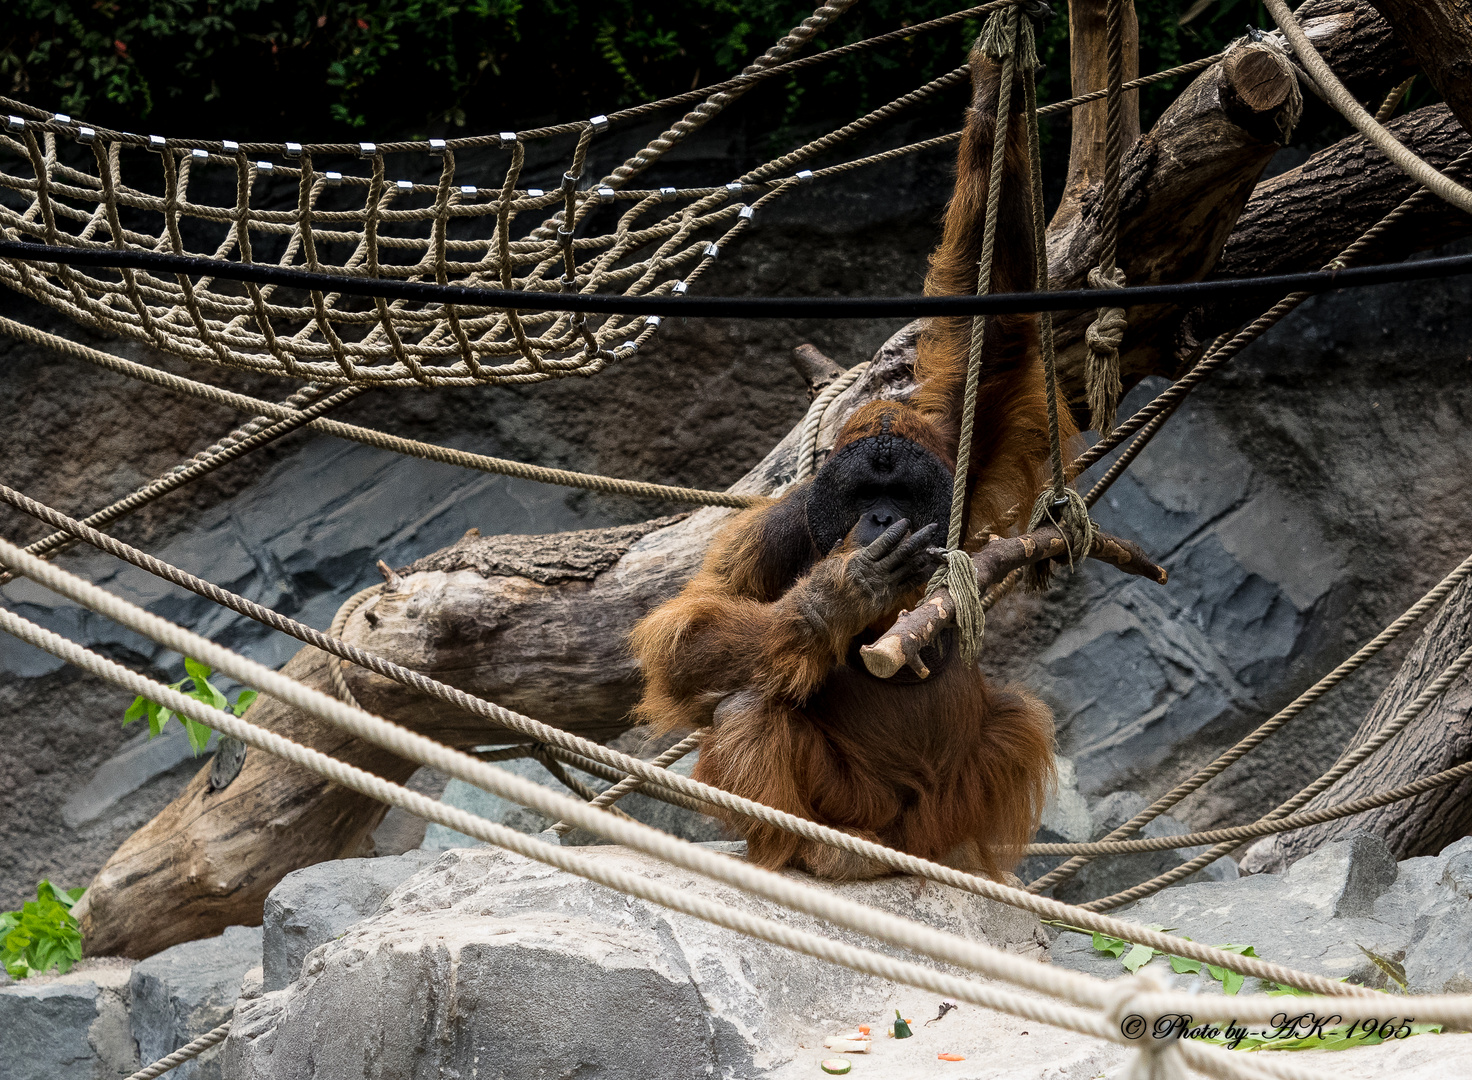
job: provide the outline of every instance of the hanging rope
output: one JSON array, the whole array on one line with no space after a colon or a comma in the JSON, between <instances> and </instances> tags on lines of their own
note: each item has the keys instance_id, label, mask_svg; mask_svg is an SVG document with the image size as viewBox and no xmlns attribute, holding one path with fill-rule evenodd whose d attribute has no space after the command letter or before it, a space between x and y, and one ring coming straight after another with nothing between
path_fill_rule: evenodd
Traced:
<instances>
[{"instance_id":1,"label":"hanging rope","mask_svg":"<svg viewBox=\"0 0 1472 1080\"><path fill-rule=\"evenodd\" d=\"M964 665L974 664L979 656L985 633L985 618L974 565L964 547L965 509L981 364L985 343L986 317L973 316L947 539L945 564L932 577L928 592L945 585L956 600L957 651ZM984 54L1003 63L996 108L994 140L976 292L978 296L989 292L995 251L995 239L1011 105L1012 85L1019 47L1027 51L1024 67L1037 66L1031 24L1022 19L1016 5L990 15L977 43Z\"/></svg>"},{"instance_id":2,"label":"hanging rope","mask_svg":"<svg viewBox=\"0 0 1472 1080\"><path fill-rule=\"evenodd\" d=\"M1051 311L1041 311L1039 315L1039 338L1045 376L1050 447L1051 488L1040 495L1030 515L1029 531L1041 526L1045 520L1058 528L1067 542L1070 569L1081 559L1086 558L1093 545L1095 528L1083 497L1067 483L1060 430L1055 348ZM1023 73L1031 175L1033 244L1036 255L1035 291L1042 294L1050 290L1046 247L1046 227L1036 86L1036 67L1024 64ZM1053 560L1044 560L1029 567L1028 576L1036 589L1047 588Z\"/></svg>"},{"instance_id":3,"label":"hanging rope","mask_svg":"<svg viewBox=\"0 0 1472 1080\"><path fill-rule=\"evenodd\" d=\"M1120 175L1123 147L1122 129L1123 23L1122 0L1108 0L1106 19L1106 45L1107 51L1105 167L1101 194L1103 243L1099 265L1088 273L1089 286L1100 290L1120 289L1126 285L1125 273L1116 265L1120 214ZM1119 353L1128 324L1124 307L1099 307L1095 320L1085 334L1088 351L1085 376L1092 427L1103 437L1111 433L1122 388Z\"/></svg>"}]
</instances>

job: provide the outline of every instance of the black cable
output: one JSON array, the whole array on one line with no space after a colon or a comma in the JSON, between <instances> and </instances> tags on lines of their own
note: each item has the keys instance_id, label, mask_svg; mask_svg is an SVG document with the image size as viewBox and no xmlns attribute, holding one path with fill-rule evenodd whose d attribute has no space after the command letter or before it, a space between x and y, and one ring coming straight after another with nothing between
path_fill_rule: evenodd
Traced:
<instances>
[{"instance_id":1,"label":"black cable","mask_svg":"<svg viewBox=\"0 0 1472 1080\"><path fill-rule=\"evenodd\" d=\"M1111 306L1170 304L1193 306L1216 300L1298 292L1319 293L1340 289L1454 276L1472 272L1472 254L1346 269L1186 283L1139 286L1107 291L1081 289L1034 293L997 293L978 296L828 297L823 298L644 296L598 295L492 289L317 273L274 265L250 264L116 248L83 249L0 240L0 258L211 277L351 295L490 309L581 312L608 315L646 315L739 318L821 318L844 319L905 318L1093 309L1106 299Z\"/></svg>"}]
</instances>

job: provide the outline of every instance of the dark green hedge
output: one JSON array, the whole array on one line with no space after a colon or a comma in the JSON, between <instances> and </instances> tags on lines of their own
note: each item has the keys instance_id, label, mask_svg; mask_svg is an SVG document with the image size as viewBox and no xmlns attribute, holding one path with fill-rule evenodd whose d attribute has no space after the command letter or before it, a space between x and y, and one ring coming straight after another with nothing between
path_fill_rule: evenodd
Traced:
<instances>
[{"instance_id":1,"label":"dark green hedge","mask_svg":"<svg viewBox=\"0 0 1472 1080\"><path fill-rule=\"evenodd\" d=\"M5 0L0 18L0 87L32 103L117 126L205 137L327 139L358 132L409 133L500 129L546 119L579 117L730 76L813 10L812 0L440 0L213 0ZM753 120L771 129L811 118L856 115L959 63L978 26L973 24L915 38L751 94ZM1143 42L1142 68L1154 70L1215 49L1261 17L1258 3L1241 0L1138 0ZM956 10L956 0L864 0L817 39L818 48L846 43ZM1067 93L1066 19L1061 13L1049 26L1045 98ZM1147 109L1170 93L1147 95ZM1182 13L1201 8L1183 27Z\"/></svg>"}]
</instances>

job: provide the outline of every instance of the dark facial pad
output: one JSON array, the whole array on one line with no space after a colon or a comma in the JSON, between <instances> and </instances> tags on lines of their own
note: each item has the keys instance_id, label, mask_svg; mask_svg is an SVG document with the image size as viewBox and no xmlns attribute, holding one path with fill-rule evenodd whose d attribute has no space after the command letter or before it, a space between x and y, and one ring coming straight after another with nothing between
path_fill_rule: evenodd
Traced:
<instances>
[{"instance_id":1,"label":"dark facial pad","mask_svg":"<svg viewBox=\"0 0 1472 1080\"><path fill-rule=\"evenodd\" d=\"M953 474L939 458L914 441L883 433L854 441L833 454L816 475L808 497L807 522L816 550L826 554L851 531L862 513L880 494L893 500L909 520L912 532L934 521L943 540L948 526Z\"/></svg>"}]
</instances>

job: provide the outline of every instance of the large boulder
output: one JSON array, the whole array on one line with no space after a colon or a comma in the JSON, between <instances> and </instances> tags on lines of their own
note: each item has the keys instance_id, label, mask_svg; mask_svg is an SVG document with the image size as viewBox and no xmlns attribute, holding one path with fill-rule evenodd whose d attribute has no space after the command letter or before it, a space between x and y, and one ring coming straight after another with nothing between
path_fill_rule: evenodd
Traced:
<instances>
[{"instance_id":1,"label":"large boulder","mask_svg":"<svg viewBox=\"0 0 1472 1080\"><path fill-rule=\"evenodd\" d=\"M1403 969L1406 987L1411 993L1446 994L1472 992L1472 836L1454 843L1437 855L1396 862L1381 838L1361 831L1330 843L1278 875L1254 875L1227 882L1204 882L1171 888L1120 910L1120 916L1132 922L1170 926L1178 933L1204 943L1251 945L1260 957L1302 970L1378 988L1397 989L1391 973ZM1119 961L1092 948L1089 936L1064 931L1051 943L1052 962L1109 978L1123 974ZM1164 960L1156 957L1149 970L1169 973ZM1257 980L1248 979L1244 992L1258 989ZM1205 988L1220 988L1208 980Z\"/></svg>"},{"instance_id":2,"label":"large boulder","mask_svg":"<svg viewBox=\"0 0 1472 1080\"><path fill-rule=\"evenodd\" d=\"M280 990L299 976L305 956L318 946L336 938L354 924L373 914L396 887L436 860L438 852L416 850L392 857L340 860L321 863L288 874L268 895L264 908L263 937L258 951L265 991Z\"/></svg>"},{"instance_id":3,"label":"large boulder","mask_svg":"<svg viewBox=\"0 0 1472 1080\"><path fill-rule=\"evenodd\" d=\"M226 1021L231 1015L246 972L260 964L262 932L259 927L232 926L216 937L188 942L164 950L134 966L129 981L132 1003L131 1027L143 1063L159 1060ZM173 1076L180 1080L221 1080L220 1051L218 1045L178 1067Z\"/></svg>"},{"instance_id":4,"label":"large boulder","mask_svg":"<svg viewBox=\"0 0 1472 1080\"><path fill-rule=\"evenodd\" d=\"M86 960L64 975L37 975L0 987L0 1076L10 1080L119 1080L137 1070L140 1056L129 1026L129 960Z\"/></svg>"},{"instance_id":5,"label":"large boulder","mask_svg":"<svg viewBox=\"0 0 1472 1080\"><path fill-rule=\"evenodd\" d=\"M453 851L397 889L375 914L309 954L300 978L285 988L242 1003L225 1052L230 1080L331 1080L368 1075L401 1077L476 1076L486 1080L568 1077L638 1077L642 1080L765 1076L799 1058L820 1057L822 1036L863 1022L881 1026L900 1007L918 1023L936 1011L936 998L819 962L676 913L494 848ZM1039 959L1046 940L1035 917L947 887L899 877L832 887L842 896ZM864 945L868 941L620 847L584 848L586 858L800 928Z\"/></svg>"}]
</instances>

